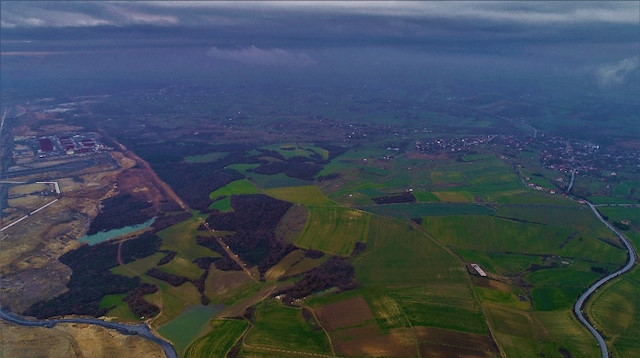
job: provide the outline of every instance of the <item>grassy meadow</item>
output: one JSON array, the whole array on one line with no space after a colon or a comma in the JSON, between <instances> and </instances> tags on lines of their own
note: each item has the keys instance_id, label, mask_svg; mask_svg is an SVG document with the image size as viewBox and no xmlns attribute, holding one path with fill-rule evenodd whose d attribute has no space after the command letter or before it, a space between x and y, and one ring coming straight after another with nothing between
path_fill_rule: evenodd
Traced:
<instances>
[{"instance_id":1,"label":"grassy meadow","mask_svg":"<svg viewBox=\"0 0 640 358\"><path fill-rule=\"evenodd\" d=\"M588 303L585 310L590 318L604 335L613 357L630 357L640 355L640 343L638 339L638 332L640 332L640 302L637 298L637 293L640 288L640 270L636 267L632 272L625 276L616 280L599 290Z\"/></svg>"},{"instance_id":2,"label":"grassy meadow","mask_svg":"<svg viewBox=\"0 0 640 358\"><path fill-rule=\"evenodd\" d=\"M328 253L346 256L352 252L356 242L366 242L367 240L371 218L370 214L364 212L338 207L311 207L309 210L309 216L305 227L299 237L294 243L301 248L309 248L321 250Z\"/></svg>"},{"instance_id":3,"label":"grassy meadow","mask_svg":"<svg viewBox=\"0 0 640 358\"><path fill-rule=\"evenodd\" d=\"M220 358L225 358L228 352L241 337L249 326L248 322L244 320L230 320L232 319L219 320L215 319L210 322L211 328L211 332L195 341L189 346L184 355L185 358L197 358L201 357Z\"/></svg>"}]
</instances>

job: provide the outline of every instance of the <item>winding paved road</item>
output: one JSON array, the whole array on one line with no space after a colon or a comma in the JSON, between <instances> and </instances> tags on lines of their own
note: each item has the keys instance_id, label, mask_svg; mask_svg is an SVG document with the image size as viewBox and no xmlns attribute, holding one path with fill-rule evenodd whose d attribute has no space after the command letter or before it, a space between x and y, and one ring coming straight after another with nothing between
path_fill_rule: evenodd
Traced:
<instances>
[{"instance_id":1,"label":"winding paved road","mask_svg":"<svg viewBox=\"0 0 640 358\"><path fill-rule=\"evenodd\" d=\"M52 328L59 323L77 323L97 325L110 329L114 329L123 334L134 335L138 335L159 344L163 349L167 358L178 358L177 354L173 346L168 342L153 334L146 324L132 325L114 322L109 322L93 318L70 318L46 320L31 320L0 310L0 318L11 323L23 326L32 327L41 327Z\"/></svg>"},{"instance_id":2,"label":"winding paved road","mask_svg":"<svg viewBox=\"0 0 640 358\"><path fill-rule=\"evenodd\" d=\"M603 358L608 358L609 356L605 341L598 331L595 328L585 317L582 311L585 301L599 288L609 281L631 270L634 265L636 256L635 250L627 238L618 232L610 223L603 219L603 218L592 203L588 202L587 203L598 219L606 225L611 230L612 230L625 246L628 252L629 257L626 265L617 271L614 272L599 280L591 286L579 297L574 306L574 311L577 317L581 322L594 336L597 340L600 346Z\"/></svg>"}]
</instances>

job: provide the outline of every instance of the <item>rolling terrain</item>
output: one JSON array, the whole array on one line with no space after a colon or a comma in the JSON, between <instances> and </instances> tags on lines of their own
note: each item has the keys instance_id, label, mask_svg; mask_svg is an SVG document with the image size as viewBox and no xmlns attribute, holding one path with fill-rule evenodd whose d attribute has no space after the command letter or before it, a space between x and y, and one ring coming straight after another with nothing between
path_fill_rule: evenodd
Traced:
<instances>
[{"instance_id":1,"label":"rolling terrain","mask_svg":"<svg viewBox=\"0 0 640 358\"><path fill-rule=\"evenodd\" d=\"M131 99L113 97L93 105L78 105L95 115L93 125L113 147L107 154L117 162L117 168L100 165L66 172L56 164L36 175L28 171L10 179L27 182L10 186L5 219L11 222L50 201L35 182L54 176L60 187L58 216L28 217L30 230L65 232L69 240L59 246L35 246L24 234L23 245L12 249L19 255L50 255L21 266L3 252L4 279L17 287L3 290L3 303L17 313L46 318L67 315L86 315L135 324L142 322L171 343L180 356L245 357L362 357L462 356L467 357L598 357L600 350L595 339L572 312L576 300L591 284L622 266L627 259L624 244L581 202L580 189L589 188L606 220L627 233L636 246L638 241L637 201L629 179L620 178L611 196L597 190L594 177L578 177L570 195L564 195L571 173L551 170L534 157L546 139L535 140L519 131L504 136L458 137L434 143L456 146L433 152L426 145L435 137L397 123L398 135L381 124L358 126L318 121L323 130L344 131L351 137L337 138L317 136L302 125L279 133L277 124L259 129L249 117L241 119L232 130L215 119L201 122L201 134L194 135L189 121L170 125L133 115L134 120L106 120L120 100L124 105ZM603 332L613 357L636 353L633 302L624 299L635 291L634 271L605 286L584 306L589 320ZM32 302L23 300L22 274L36 277L50 266L61 274ZM147 228L90 245L74 242L83 235L146 222L154 218ZM14 124L23 134L38 131L37 106ZM155 132L144 131L133 125L139 120L154 126ZM59 120L77 126L81 119L63 116ZM513 150L515 136L524 150ZM117 111L136 111L131 103ZM8 229L23 231L21 221ZM292 143L291 131L301 138Z\"/></svg>"}]
</instances>

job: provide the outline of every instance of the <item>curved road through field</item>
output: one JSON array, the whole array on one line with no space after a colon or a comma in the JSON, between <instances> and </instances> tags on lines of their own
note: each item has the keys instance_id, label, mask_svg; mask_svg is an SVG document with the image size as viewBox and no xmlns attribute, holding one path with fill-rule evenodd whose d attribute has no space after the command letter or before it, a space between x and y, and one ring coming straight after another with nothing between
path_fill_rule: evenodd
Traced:
<instances>
[{"instance_id":1,"label":"curved road through field","mask_svg":"<svg viewBox=\"0 0 640 358\"><path fill-rule=\"evenodd\" d=\"M0 318L11 323L23 326L32 327L41 327L52 328L59 323L76 323L98 325L109 329L113 329L123 334L134 335L138 335L159 344L163 349L167 358L178 358L177 354L173 346L168 342L153 334L146 324L132 325L114 322L109 322L93 318L70 318L46 320L29 320L4 311L0 310Z\"/></svg>"},{"instance_id":2,"label":"curved road through field","mask_svg":"<svg viewBox=\"0 0 640 358\"><path fill-rule=\"evenodd\" d=\"M603 218L592 203L588 202L587 203L598 219L603 223L611 230L612 230L625 246L628 252L629 258L625 266L615 272L610 274L596 282L583 293L576 302L574 306L574 311L577 317L580 321L594 336L597 340L600 346L603 358L608 358L609 356L605 341L598 331L595 328L585 317L582 311L585 301L599 288L609 281L631 270L634 265L636 256L635 250L627 238L621 234L609 223Z\"/></svg>"}]
</instances>

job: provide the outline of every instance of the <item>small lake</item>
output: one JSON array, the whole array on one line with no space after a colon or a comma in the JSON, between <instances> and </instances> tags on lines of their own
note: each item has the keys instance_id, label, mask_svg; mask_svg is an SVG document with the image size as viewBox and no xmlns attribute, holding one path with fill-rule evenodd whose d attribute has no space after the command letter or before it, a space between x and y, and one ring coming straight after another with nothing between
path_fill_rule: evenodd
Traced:
<instances>
[{"instance_id":1,"label":"small lake","mask_svg":"<svg viewBox=\"0 0 640 358\"><path fill-rule=\"evenodd\" d=\"M155 218L151 218L145 222L137 225L127 226L120 228L107 231L99 232L95 234L91 235L85 235L77 241L81 242L85 242L91 245L97 244L119 236L131 233L140 230L144 229L150 226L155 220Z\"/></svg>"}]
</instances>

